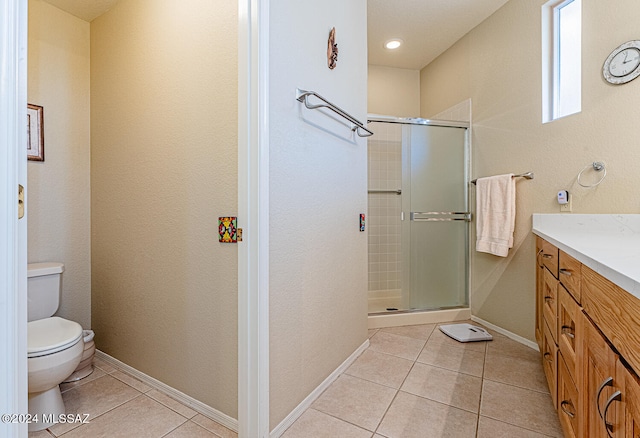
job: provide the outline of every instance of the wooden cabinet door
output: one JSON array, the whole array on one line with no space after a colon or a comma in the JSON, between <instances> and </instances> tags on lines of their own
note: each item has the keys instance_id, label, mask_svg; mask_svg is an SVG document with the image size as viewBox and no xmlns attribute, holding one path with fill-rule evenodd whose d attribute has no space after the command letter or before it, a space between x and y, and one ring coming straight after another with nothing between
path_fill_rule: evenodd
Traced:
<instances>
[{"instance_id":1,"label":"wooden cabinet door","mask_svg":"<svg viewBox=\"0 0 640 438\"><path fill-rule=\"evenodd\" d=\"M583 323L584 333L583 353L584 357L583 364L583 388L579 390L582 395L583 405L584 437L595 438L622 437L617 419L619 407L617 403L612 403L607 412L606 421L610 426L605 426L604 411L607 401L614 393L620 389L616 377L616 364L617 356L599 332L591 322L585 319Z\"/></svg>"},{"instance_id":2,"label":"wooden cabinet door","mask_svg":"<svg viewBox=\"0 0 640 438\"><path fill-rule=\"evenodd\" d=\"M560 283L557 288L558 304L558 347L565 360L567 368L573 381L577 382L581 381L581 370L579 366L581 362L582 346L582 337L583 339L582 326L583 318L581 309L571 296Z\"/></svg>"},{"instance_id":3,"label":"wooden cabinet door","mask_svg":"<svg viewBox=\"0 0 640 438\"><path fill-rule=\"evenodd\" d=\"M618 361L616 371L618 380L623 387L622 392L622 405L620 410L622 414L619 419L621 426L624 425L625 432L624 437L629 438L640 438L640 381L637 376L626 368L621 361Z\"/></svg>"},{"instance_id":4,"label":"wooden cabinet door","mask_svg":"<svg viewBox=\"0 0 640 438\"><path fill-rule=\"evenodd\" d=\"M544 323L543 310L543 297L544 275L544 266L542 262L542 251L543 253L542 243L543 239L536 235L536 301L535 338L541 351L542 349Z\"/></svg>"},{"instance_id":5,"label":"wooden cabinet door","mask_svg":"<svg viewBox=\"0 0 640 438\"><path fill-rule=\"evenodd\" d=\"M551 332L554 342L557 342L557 294L558 282L546 268L543 274L544 278L543 291L543 317Z\"/></svg>"},{"instance_id":6,"label":"wooden cabinet door","mask_svg":"<svg viewBox=\"0 0 640 438\"><path fill-rule=\"evenodd\" d=\"M574 438L583 437L580 428L582 425L580 409L579 393L570 373L561 352L558 356L558 397L558 414L560 422L564 432L565 437Z\"/></svg>"},{"instance_id":7,"label":"wooden cabinet door","mask_svg":"<svg viewBox=\"0 0 640 438\"><path fill-rule=\"evenodd\" d=\"M554 408L557 408L557 365L558 349L550 333L548 325L544 322L543 336L542 357L543 369L549 388Z\"/></svg>"}]
</instances>

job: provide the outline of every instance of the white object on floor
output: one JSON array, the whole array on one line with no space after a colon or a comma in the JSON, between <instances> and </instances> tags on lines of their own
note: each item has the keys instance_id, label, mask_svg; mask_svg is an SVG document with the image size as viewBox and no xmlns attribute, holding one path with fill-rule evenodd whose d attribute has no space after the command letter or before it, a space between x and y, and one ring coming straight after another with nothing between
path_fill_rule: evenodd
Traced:
<instances>
[{"instance_id":1,"label":"white object on floor","mask_svg":"<svg viewBox=\"0 0 640 438\"><path fill-rule=\"evenodd\" d=\"M459 324L442 325L438 327L443 333L459 342L489 341L493 339L491 334L481 327L466 323Z\"/></svg>"}]
</instances>

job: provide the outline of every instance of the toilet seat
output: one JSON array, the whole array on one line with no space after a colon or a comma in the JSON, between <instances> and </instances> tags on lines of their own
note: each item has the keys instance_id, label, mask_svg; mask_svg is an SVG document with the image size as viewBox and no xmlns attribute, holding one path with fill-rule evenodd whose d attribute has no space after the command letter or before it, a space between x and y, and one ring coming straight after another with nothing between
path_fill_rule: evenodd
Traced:
<instances>
[{"instance_id":1,"label":"toilet seat","mask_svg":"<svg viewBox=\"0 0 640 438\"><path fill-rule=\"evenodd\" d=\"M27 357L31 358L44 356L56 353L64 350L76 344L82 338L83 334L82 327L78 323L58 317L51 317L33 321L27 323Z\"/></svg>"}]
</instances>

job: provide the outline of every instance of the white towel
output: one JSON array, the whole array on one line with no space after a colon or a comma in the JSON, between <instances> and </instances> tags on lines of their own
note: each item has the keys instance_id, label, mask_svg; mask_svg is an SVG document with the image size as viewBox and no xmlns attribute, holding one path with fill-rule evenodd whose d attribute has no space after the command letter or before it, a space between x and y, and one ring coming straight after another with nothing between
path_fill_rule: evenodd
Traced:
<instances>
[{"instance_id":1,"label":"white towel","mask_svg":"<svg viewBox=\"0 0 640 438\"><path fill-rule=\"evenodd\" d=\"M515 225L515 205L516 183L513 174L508 174L484 178L479 178L476 183L476 216L477 232L476 251L484 252L503 257L507 257L509 248L513 247L513 237Z\"/></svg>"}]
</instances>

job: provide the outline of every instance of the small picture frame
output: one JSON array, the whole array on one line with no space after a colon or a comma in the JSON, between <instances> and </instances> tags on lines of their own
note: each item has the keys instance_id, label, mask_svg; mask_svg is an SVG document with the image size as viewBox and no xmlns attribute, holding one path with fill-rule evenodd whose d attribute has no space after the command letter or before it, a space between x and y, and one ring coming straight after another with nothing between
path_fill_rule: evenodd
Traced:
<instances>
[{"instance_id":1,"label":"small picture frame","mask_svg":"<svg viewBox=\"0 0 640 438\"><path fill-rule=\"evenodd\" d=\"M27 158L31 161L44 161L44 137L43 114L43 107L38 105L28 104L27 113Z\"/></svg>"}]
</instances>

